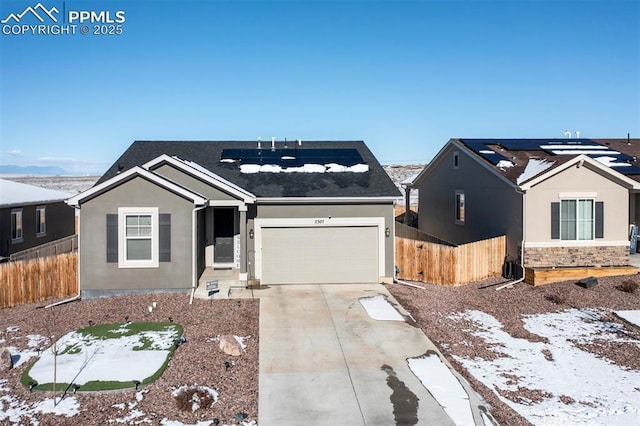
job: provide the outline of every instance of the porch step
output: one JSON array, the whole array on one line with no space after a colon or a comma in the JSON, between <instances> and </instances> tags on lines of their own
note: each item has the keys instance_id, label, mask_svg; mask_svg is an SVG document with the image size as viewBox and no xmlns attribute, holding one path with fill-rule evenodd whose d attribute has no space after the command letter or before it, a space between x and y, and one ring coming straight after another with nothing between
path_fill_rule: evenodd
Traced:
<instances>
[{"instance_id":1,"label":"porch step","mask_svg":"<svg viewBox=\"0 0 640 426\"><path fill-rule=\"evenodd\" d=\"M237 270L228 269L216 270L218 269L207 268L200 277L198 286L194 294L194 298L207 299L225 299L232 298L232 289L245 289L247 284L246 281L241 281ZM210 296L209 295L207 289L207 283L212 281L218 281L218 289L219 291Z\"/></svg>"}]
</instances>

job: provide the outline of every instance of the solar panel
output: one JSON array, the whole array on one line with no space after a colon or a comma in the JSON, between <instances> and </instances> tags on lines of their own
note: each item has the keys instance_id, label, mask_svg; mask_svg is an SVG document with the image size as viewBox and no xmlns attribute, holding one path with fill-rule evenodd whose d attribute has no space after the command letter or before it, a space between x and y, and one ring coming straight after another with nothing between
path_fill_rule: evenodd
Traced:
<instances>
[{"instance_id":1,"label":"solar panel","mask_svg":"<svg viewBox=\"0 0 640 426\"><path fill-rule=\"evenodd\" d=\"M223 149L220 160L223 162L236 162L240 164L251 164L262 165L266 164L284 167L299 167L305 164L325 164L334 163L349 167L359 164L364 164L364 161L358 151L354 148L332 149L278 148L273 150L269 148L259 149Z\"/></svg>"},{"instance_id":2,"label":"solar panel","mask_svg":"<svg viewBox=\"0 0 640 426\"><path fill-rule=\"evenodd\" d=\"M613 169L625 175L636 175L640 174L640 167L636 166L618 167L613 166Z\"/></svg>"}]
</instances>

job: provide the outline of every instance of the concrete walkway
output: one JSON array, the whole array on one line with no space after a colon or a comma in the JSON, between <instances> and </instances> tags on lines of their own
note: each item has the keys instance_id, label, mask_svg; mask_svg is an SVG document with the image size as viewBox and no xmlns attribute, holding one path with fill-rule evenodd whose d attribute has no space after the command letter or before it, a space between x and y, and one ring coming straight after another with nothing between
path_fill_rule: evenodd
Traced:
<instances>
[{"instance_id":1,"label":"concrete walkway","mask_svg":"<svg viewBox=\"0 0 640 426\"><path fill-rule=\"evenodd\" d=\"M402 314L407 314L380 284L350 285L298 285L276 286L254 291L254 296L261 297L260 320L259 420L260 426L281 425L402 425L425 424L450 425L454 423L408 367L407 358L418 357L429 351L438 351L420 329L402 321L381 321L371 319L359 302L360 298L384 294ZM478 406L483 404L463 379L463 385L470 397L475 424L483 425Z\"/></svg>"}]
</instances>

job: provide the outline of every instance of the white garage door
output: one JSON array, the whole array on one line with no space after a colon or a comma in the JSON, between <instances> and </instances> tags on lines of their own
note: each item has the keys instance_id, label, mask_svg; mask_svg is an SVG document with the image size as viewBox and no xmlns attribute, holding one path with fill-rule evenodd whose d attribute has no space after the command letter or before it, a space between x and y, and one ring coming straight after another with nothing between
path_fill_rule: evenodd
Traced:
<instances>
[{"instance_id":1,"label":"white garage door","mask_svg":"<svg viewBox=\"0 0 640 426\"><path fill-rule=\"evenodd\" d=\"M342 283L379 282L378 263L378 227L316 227L262 228L262 284Z\"/></svg>"}]
</instances>

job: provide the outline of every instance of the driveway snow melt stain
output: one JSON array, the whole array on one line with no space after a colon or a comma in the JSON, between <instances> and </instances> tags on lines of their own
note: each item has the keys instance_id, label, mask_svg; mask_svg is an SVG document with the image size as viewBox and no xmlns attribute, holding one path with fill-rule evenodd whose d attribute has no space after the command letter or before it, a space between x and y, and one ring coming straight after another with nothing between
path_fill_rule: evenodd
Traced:
<instances>
[{"instance_id":1,"label":"driveway snow melt stain","mask_svg":"<svg viewBox=\"0 0 640 426\"><path fill-rule=\"evenodd\" d=\"M390 397L391 402L393 406L393 410L395 421L397 425L414 425L418 423L417 413L419 400L415 394L407 387L403 381L399 380L393 368L385 364L380 368L387 373L386 383L393 391Z\"/></svg>"}]
</instances>

